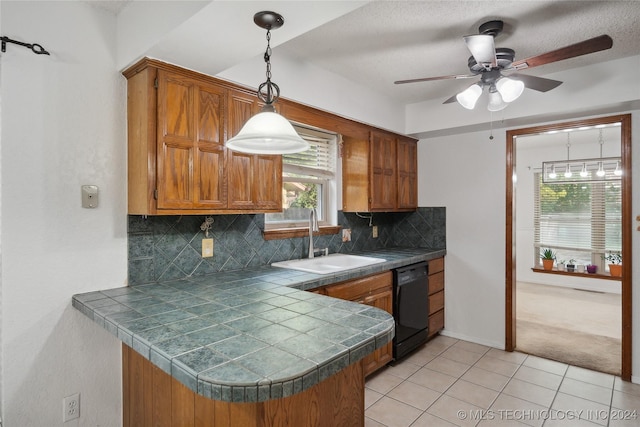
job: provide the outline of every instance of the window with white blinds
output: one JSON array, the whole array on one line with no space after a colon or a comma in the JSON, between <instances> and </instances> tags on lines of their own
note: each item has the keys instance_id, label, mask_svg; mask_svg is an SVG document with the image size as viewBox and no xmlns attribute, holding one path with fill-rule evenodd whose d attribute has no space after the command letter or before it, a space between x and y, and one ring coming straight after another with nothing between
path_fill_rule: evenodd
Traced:
<instances>
[{"instance_id":1,"label":"window with white blinds","mask_svg":"<svg viewBox=\"0 0 640 427\"><path fill-rule=\"evenodd\" d=\"M295 228L308 226L310 209L315 208L318 215L318 221L320 225L328 225L329 212L336 209L336 175L337 147L340 136L334 133L293 125L298 134L310 144L310 148L303 152L283 155L283 211L279 213L270 213L265 215L265 228L270 229Z\"/></svg>"},{"instance_id":2,"label":"window with white blinds","mask_svg":"<svg viewBox=\"0 0 640 427\"><path fill-rule=\"evenodd\" d=\"M622 242L621 181L546 184L542 182L541 173L537 173L535 178L534 201L534 240L536 263L537 264L541 248L551 248L556 254L558 262L574 260L576 264L594 264L599 266L599 271L605 271L606 267L601 256L613 251L620 251Z\"/></svg>"}]
</instances>

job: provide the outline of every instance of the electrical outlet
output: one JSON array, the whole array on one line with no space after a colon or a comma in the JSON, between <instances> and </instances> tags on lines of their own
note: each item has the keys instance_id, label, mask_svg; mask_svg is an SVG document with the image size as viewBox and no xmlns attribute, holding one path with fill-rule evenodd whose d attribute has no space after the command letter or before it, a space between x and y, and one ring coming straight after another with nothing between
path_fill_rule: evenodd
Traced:
<instances>
[{"instance_id":1,"label":"electrical outlet","mask_svg":"<svg viewBox=\"0 0 640 427\"><path fill-rule=\"evenodd\" d=\"M377 238L378 236L378 226L373 226L372 229L372 236L373 238Z\"/></svg>"},{"instance_id":2,"label":"electrical outlet","mask_svg":"<svg viewBox=\"0 0 640 427\"><path fill-rule=\"evenodd\" d=\"M73 394L75 395L68 396L63 399L63 423L80 417L80 393Z\"/></svg>"},{"instance_id":3,"label":"electrical outlet","mask_svg":"<svg viewBox=\"0 0 640 427\"><path fill-rule=\"evenodd\" d=\"M206 238L202 240L202 257L204 258L213 257L214 253L214 243L213 238Z\"/></svg>"},{"instance_id":4,"label":"electrical outlet","mask_svg":"<svg viewBox=\"0 0 640 427\"><path fill-rule=\"evenodd\" d=\"M343 229L342 232L342 242L350 242L351 240L351 229Z\"/></svg>"}]
</instances>

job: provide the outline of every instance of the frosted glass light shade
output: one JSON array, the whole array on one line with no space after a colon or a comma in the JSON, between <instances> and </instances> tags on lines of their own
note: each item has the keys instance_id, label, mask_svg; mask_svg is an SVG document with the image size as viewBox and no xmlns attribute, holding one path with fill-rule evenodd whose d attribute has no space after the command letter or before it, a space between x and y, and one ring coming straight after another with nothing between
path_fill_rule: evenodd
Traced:
<instances>
[{"instance_id":1,"label":"frosted glass light shade","mask_svg":"<svg viewBox=\"0 0 640 427\"><path fill-rule=\"evenodd\" d=\"M482 88L478 84L474 84L462 92L456 95L456 99L460 105L467 109L473 109L477 101L482 93Z\"/></svg>"},{"instance_id":2,"label":"frosted glass light shade","mask_svg":"<svg viewBox=\"0 0 640 427\"><path fill-rule=\"evenodd\" d=\"M523 93L525 86L522 81L510 79L505 77L501 77L496 83L496 88L500 94L504 102L509 103L513 101L519 97Z\"/></svg>"},{"instance_id":3,"label":"frosted glass light shade","mask_svg":"<svg viewBox=\"0 0 640 427\"><path fill-rule=\"evenodd\" d=\"M307 142L298 135L289 121L278 113L268 111L264 111L250 118L237 135L226 142L227 148L236 151L255 154L288 154L300 152L308 150L310 146Z\"/></svg>"},{"instance_id":4,"label":"frosted glass light shade","mask_svg":"<svg viewBox=\"0 0 640 427\"><path fill-rule=\"evenodd\" d=\"M497 92L490 92L489 95L488 110L493 112L503 110L507 105L506 101L505 103L499 92L495 91Z\"/></svg>"}]
</instances>

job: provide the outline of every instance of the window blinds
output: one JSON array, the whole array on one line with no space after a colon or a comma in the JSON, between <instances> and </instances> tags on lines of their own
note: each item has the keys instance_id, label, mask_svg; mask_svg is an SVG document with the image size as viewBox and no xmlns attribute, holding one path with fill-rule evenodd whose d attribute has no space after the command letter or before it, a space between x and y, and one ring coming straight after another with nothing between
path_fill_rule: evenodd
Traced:
<instances>
[{"instance_id":1,"label":"window blinds","mask_svg":"<svg viewBox=\"0 0 640 427\"><path fill-rule=\"evenodd\" d=\"M297 126L296 130L300 136L310 144L310 148L303 152L283 155L283 172L297 176L313 176L330 179L335 175L336 161L336 144L337 136L338 135Z\"/></svg>"},{"instance_id":2,"label":"window blinds","mask_svg":"<svg viewBox=\"0 0 640 427\"><path fill-rule=\"evenodd\" d=\"M534 246L557 249L586 251L595 254L621 250L622 231L621 224L621 181L593 182L569 184L542 184L541 174L537 173L535 178L534 205Z\"/></svg>"}]
</instances>

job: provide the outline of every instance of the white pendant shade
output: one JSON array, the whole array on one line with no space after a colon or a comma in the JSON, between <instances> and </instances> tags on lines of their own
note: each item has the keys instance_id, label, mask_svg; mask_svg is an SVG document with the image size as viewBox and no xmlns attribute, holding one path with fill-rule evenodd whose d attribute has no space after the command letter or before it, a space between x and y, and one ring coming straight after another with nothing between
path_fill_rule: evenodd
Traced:
<instances>
[{"instance_id":1,"label":"white pendant shade","mask_svg":"<svg viewBox=\"0 0 640 427\"><path fill-rule=\"evenodd\" d=\"M519 97L523 93L525 86L522 81L510 79L505 77L501 77L496 83L496 88L500 94L504 102L509 103L513 101Z\"/></svg>"},{"instance_id":2,"label":"white pendant shade","mask_svg":"<svg viewBox=\"0 0 640 427\"><path fill-rule=\"evenodd\" d=\"M482 88L478 84L474 84L462 92L456 95L456 98L460 105L467 109L473 109L478 99L482 93Z\"/></svg>"},{"instance_id":3,"label":"white pendant shade","mask_svg":"<svg viewBox=\"0 0 640 427\"><path fill-rule=\"evenodd\" d=\"M227 141L226 146L232 150L246 153L259 154L290 154L305 151L309 148L309 144L297 134L290 122L278 113L266 111L251 117L236 136Z\"/></svg>"},{"instance_id":4,"label":"white pendant shade","mask_svg":"<svg viewBox=\"0 0 640 427\"><path fill-rule=\"evenodd\" d=\"M489 95L488 110L493 112L502 110L503 109L508 105L502 98L500 93L496 91L497 92L490 92Z\"/></svg>"}]
</instances>

